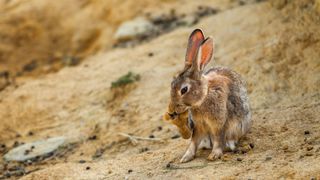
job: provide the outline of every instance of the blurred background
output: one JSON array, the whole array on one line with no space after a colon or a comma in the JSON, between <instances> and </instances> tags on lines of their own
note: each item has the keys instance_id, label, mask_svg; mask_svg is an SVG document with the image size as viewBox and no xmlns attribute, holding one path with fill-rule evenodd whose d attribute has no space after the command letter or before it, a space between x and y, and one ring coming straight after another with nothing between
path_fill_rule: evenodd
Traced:
<instances>
[{"instance_id":1,"label":"blurred background","mask_svg":"<svg viewBox=\"0 0 320 180\"><path fill-rule=\"evenodd\" d=\"M156 1L144 0L66 0L62 1L36 0L0 0L0 156L0 179L11 178L41 179L54 178L87 179L150 178L161 179L170 177L183 179L194 178L257 178L261 177L284 178L320 178L320 118L320 52L320 0L160 0ZM185 165L177 164L189 142L180 138L177 129L161 119L169 100L170 84L173 76L182 69L188 36L196 28L201 28L207 36L213 36L216 47L212 66L227 66L238 72L246 79L252 108L254 125L250 133L239 146L239 151L227 154L216 162L207 162L205 158L209 151L200 151L197 159Z\"/></svg>"}]
</instances>

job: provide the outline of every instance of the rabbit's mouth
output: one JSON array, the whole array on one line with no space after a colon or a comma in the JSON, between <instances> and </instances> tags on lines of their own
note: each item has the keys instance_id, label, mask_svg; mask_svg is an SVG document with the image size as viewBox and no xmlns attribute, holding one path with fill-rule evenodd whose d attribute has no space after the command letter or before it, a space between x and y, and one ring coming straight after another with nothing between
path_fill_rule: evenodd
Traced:
<instances>
[{"instance_id":1,"label":"rabbit's mouth","mask_svg":"<svg viewBox=\"0 0 320 180\"><path fill-rule=\"evenodd\" d=\"M167 112L167 113L170 117L171 119L175 119L179 114L175 112L171 113Z\"/></svg>"},{"instance_id":2,"label":"rabbit's mouth","mask_svg":"<svg viewBox=\"0 0 320 180\"><path fill-rule=\"evenodd\" d=\"M174 119L178 116L182 114L187 113L185 112L189 109L187 109L183 111L178 113L178 112L175 111L171 113L169 112L166 113L171 117L169 118Z\"/></svg>"}]
</instances>

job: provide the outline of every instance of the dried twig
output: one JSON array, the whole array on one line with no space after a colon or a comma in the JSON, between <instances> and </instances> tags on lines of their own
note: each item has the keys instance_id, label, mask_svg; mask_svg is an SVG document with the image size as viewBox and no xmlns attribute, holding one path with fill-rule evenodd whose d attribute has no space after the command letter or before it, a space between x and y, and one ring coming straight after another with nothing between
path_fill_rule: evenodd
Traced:
<instances>
[{"instance_id":1,"label":"dried twig","mask_svg":"<svg viewBox=\"0 0 320 180\"><path fill-rule=\"evenodd\" d=\"M162 141L162 139L158 138L148 138L136 136L131 135L124 133L117 133L120 135L126 137L135 145L138 143L138 140L154 141Z\"/></svg>"}]
</instances>

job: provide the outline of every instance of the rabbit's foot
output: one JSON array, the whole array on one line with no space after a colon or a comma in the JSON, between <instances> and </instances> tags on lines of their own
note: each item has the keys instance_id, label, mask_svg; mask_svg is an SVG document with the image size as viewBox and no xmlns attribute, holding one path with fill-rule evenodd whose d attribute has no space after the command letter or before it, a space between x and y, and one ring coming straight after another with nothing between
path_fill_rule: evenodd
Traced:
<instances>
[{"instance_id":1,"label":"rabbit's foot","mask_svg":"<svg viewBox=\"0 0 320 180\"><path fill-rule=\"evenodd\" d=\"M189 151L187 151L182 158L181 157L180 163L183 163L188 162L194 159L195 155L196 154Z\"/></svg>"},{"instance_id":2,"label":"rabbit's foot","mask_svg":"<svg viewBox=\"0 0 320 180\"><path fill-rule=\"evenodd\" d=\"M209 155L207 159L211 161L215 160L219 158L223 155L222 149L220 148L216 148L218 149L213 149L211 153Z\"/></svg>"}]
</instances>

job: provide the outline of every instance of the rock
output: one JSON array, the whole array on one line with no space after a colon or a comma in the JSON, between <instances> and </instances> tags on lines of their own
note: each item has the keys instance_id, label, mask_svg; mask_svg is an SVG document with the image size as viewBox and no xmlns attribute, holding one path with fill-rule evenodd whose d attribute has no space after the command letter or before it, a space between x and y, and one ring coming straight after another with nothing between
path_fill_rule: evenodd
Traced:
<instances>
[{"instance_id":1,"label":"rock","mask_svg":"<svg viewBox=\"0 0 320 180\"><path fill-rule=\"evenodd\" d=\"M267 161L269 161L273 158L269 156L264 159Z\"/></svg>"},{"instance_id":2,"label":"rock","mask_svg":"<svg viewBox=\"0 0 320 180\"><path fill-rule=\"evenodd\" d=\"M54 152L58 148L65 143L66 139L63 137L54 137L56 138L52 138L44 140L36 141L31 143L27 143L19 146L11 150L6 154L5 153L4 159L7 161L21 161L19 162L25 161L36 158L37 157L42 157Z\"/></svg>"},{"instance_id":3,"label":"rock","mask_svg":"<svg viewBox=\"0 0 320 180\"><path fill-rule=\"evenodd\" d=\"M308 146L307 149L307 151L310 151L314 148L312 146Z\"/></svg>"},{"instance_id":4,"label":"rock","mask_svg":"<svg viewBox=\"0 0 320 180\"><path fill-rule=\"evenodd\" d=\"M154 55L151 51L149 54L148 52L148 56L151 57Z\"/></svg>"},{"instance_id":5,"label":"rock","mask_svg":"<svg viewBox=\"0 0 320 180\"><path fill-rule=\"evenodd\" d=\"M79 64L80 62L80 58L72 56L67 56L62 59L62 63L66 66L75 66Z\"/></svg>"},{"instance_id":6,"label":"rock","mask_svg":"<svg viewBox=\"0 0 320 180\"><path fill-rule=\"evenodd\" d=\"M35 134L31 131L29 131L28 134L28 136L33 136Z\"/></svg>"},{"instance_id":7,"label":"rock","mask_svg":"<svg viewBox=\"0 0 320 180\"><path fill-rule=\"evenodd\" d=\"M23 71L31 72L32 71L37 68L38 64L37 61L34 60L29 63L23 66Z\"/></svg>"},{"instance_id":8,"label":"rock","mask_svg":"<svg viewBox=\"0 0 320 180\"><path fill-rule=\"evenodd\" d=\"M145 148L141 148L139 152L142 153L150 150L149 149L148 147L143 147Z\"/></svg>"},{"instance_id":9,"label":"rock","mask_svg":"<svg viewBox=\"0 0 320 180\"><path fill-rule=\"evenodd\" d=\"M148 138L154 138L156 137L152 134L148 136L150 137Z\"/></svg>"},{"instance_id":10,"label":"rock","mask_svg":"<svg viewBox=\"0 0 320 180\"><path fill-rule=\"evenodd\" d=\"M196 13L195 14L199 17L204 17L209 15L216 14L218 11L218 9L215 9L211 7L205 6L198 6L198 9Z\"/></svg>"},{"instance_id":11,"label":"rock","mask_svg":"<svg viewBox=\"0 0 320 180\"><path fill-rule=\"evenodd\" d=\"M177 134L173 136L172 135L171 139L176 139L181 137L179 136L181 135Z\"/></svg>"},{"instance_id":12,"label":"rock","mask_svg":"<svg viewBox=\"0 0 320 180\"><path fill-rule=\"evenodd\" d=\"M115 34L115 39L118 41L128 41L134 39L140 38L141 37L150 35L155 29L154 25L151 22L144 18L140 17L130 21L127 21L121 24L117 30Z\"/></svg>"},{"instance_id":13,"label":"rock","mask_svg":"<svg viewBox=\"0 0 320 180\"><path fill-rule=\"evenodd\" d=\"M171 166L171 162L170 162L166 164L166 168L170 168Z\"/></svg>"},{"instance_id":14,"label":"rock","mask_svg":"<svg viewBox=\"0 0 320 180\"><path fill-rule=\"evenodd\" d=\"M192 15L188 15L190 16L186 16L182 18L178 21L179 25L190 26L191 26L197 23L199 20L198 18Z\"/></svg>"},{"instance_id":15,"label":"rock","mask_svg":"<svg viewBox=\"0 0 320 180\"><path fill-rule=\"evenodd\" d=\"M162 126L158 126L157 130L158 128L158 131L161 131L163 129Z\"/></svg>"},{"instance_id":16,"label":"rock","mask_svg":"<svg viewBox=\"0 0 320 180\"><path fill-rule=\"evenodd\" d=\"M309 153L304 154L307 156L313 156L313 154L308 152Z\"/></svg>"},{"instance_id":17,"label":"rock","mask_svg":"<svg viewBox=\"0 0 320 180\"><path fill-rule=\"evenodd\" d=\"M284 145L282 149L285 151L286 151L290 148L289 147L288 145Z\"/></svg>"},{"instance_id":18,"label":"rock","mask_svg":"<svg viewBox=\"0 0 320 180\"><path fill-rule=\"evenodd\" d=\"M88 140L96 140L97 139L97 135L93 135L89 137Z\"/></svg>"}]
</instances>

